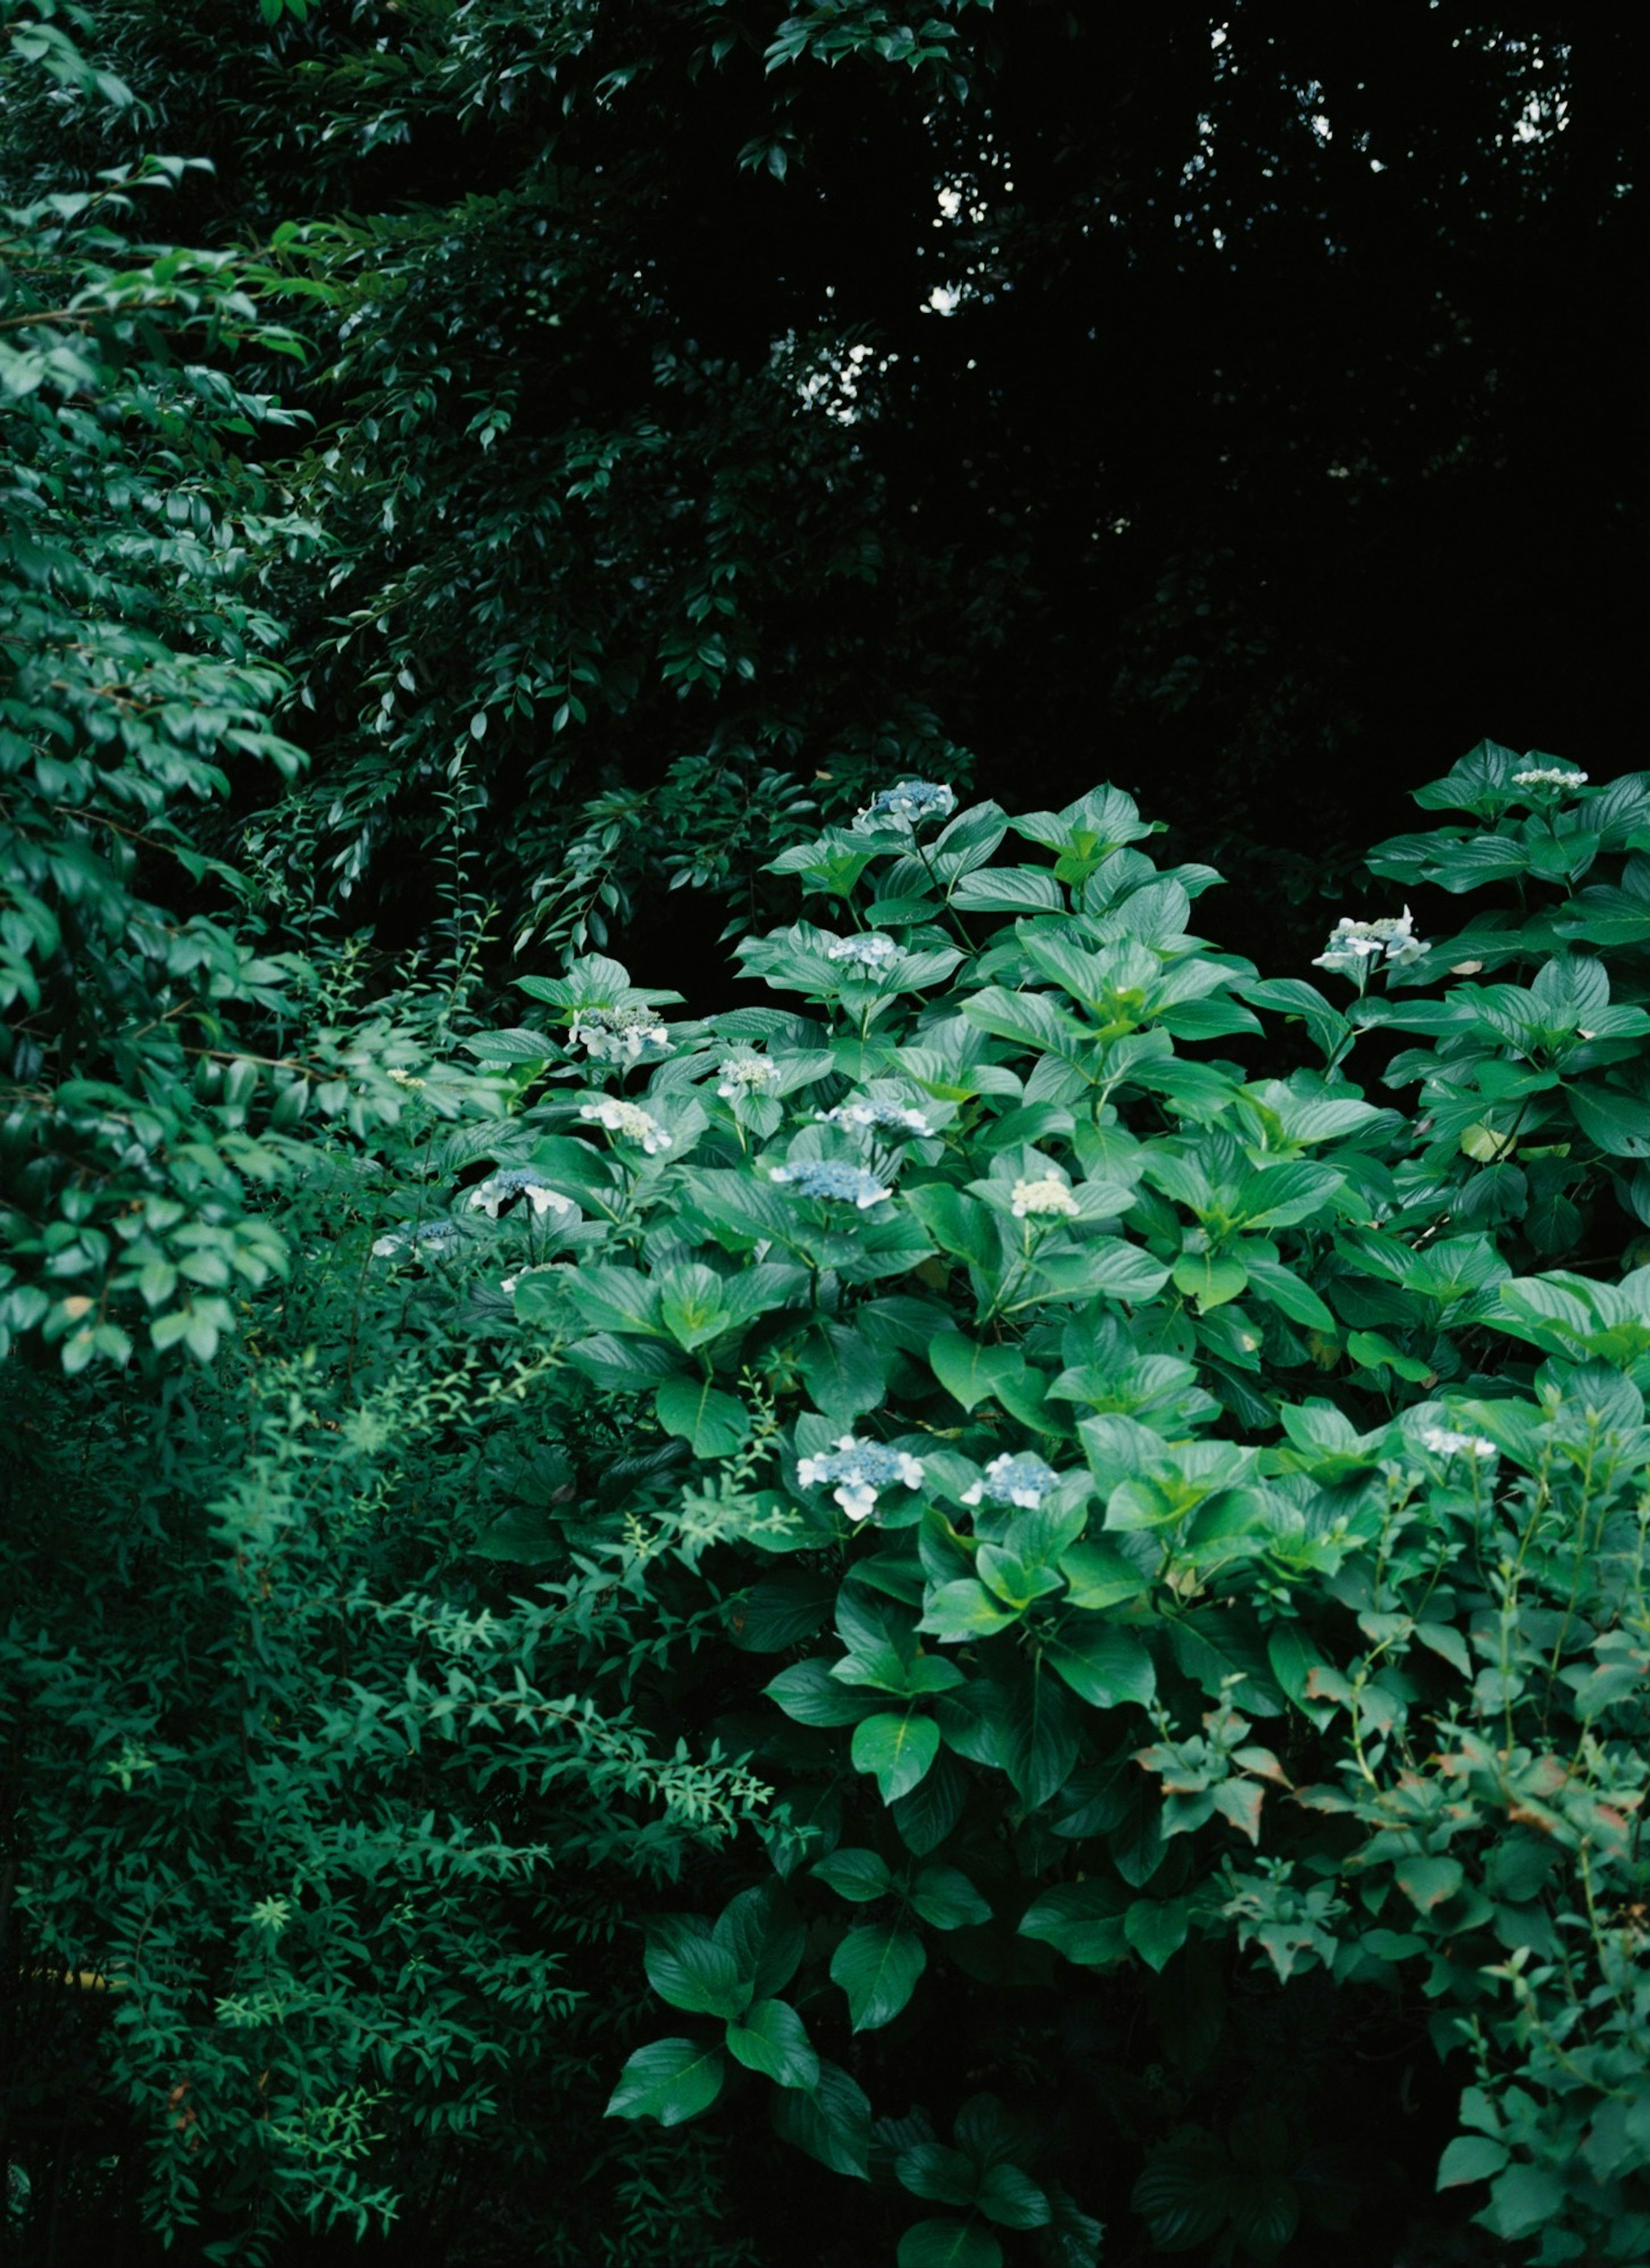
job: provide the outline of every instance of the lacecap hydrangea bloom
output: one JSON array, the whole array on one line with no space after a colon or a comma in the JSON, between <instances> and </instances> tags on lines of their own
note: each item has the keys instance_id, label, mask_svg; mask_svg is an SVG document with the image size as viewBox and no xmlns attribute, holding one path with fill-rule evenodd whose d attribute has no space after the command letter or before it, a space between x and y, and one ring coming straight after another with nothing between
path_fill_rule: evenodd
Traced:
<instances>
[{"instance_id":1,"label":"lacecap hydrangea bloom","mask_svg":"<svg viewBox=\"0 0 1650 2268\"><path fill-rule=\"evenodd\" d=\"M635 1063L649 1047L669 1047L670 1033L652 1009L641 1006L580 1008L569 1032L569 1044L581 1044L593 1060Z\"/></svg>"},{"instance_id":2,"label":"lacecap hydrangea bloom","mask_svg":"<svg viewBox=\"0 0 1650 2268\"><path fill-rule=\"evenodd\" d=\"M1512 784L1517 786L1550 786L1559 789L1573 789L1587 784L1589 777L1586 770L1558 767L1537 767L1521 770L1512 775Z\"/></svg>"},{"instance_id":3,"label":"lacecap hydrangea bloom","mask_svg":"<svg viewBox=\"0 0 1650 2268\"><path fill-rule=\"evenodd\" d=\"M1356 976L1382 955L1390 962L1402 967L1418 960L1426 949L1425 942L1414 936L1411 910L1406 905L1401 916L1382 917L1366 924L1344 916L1333 928L1323 954L1315 957L1312 964L1338 973Z\"/></svg>"},{"instance_id":4,"label":"lacecap hydrangea bloom","mask_svg":"<svg viewBox=\"0 0 1650 2268\"><path fill-rule=\"evenodd\" d=\"M821 1456L803 1457L798 1463L798 1481L802 1487L832 1484L834 1499L852 1521L861 1521L873 1514L880 1491L900 1484L913 1490L921 1486L924 1476L922 1463L908 1453L895 1451L875 1442L859 1442L850 1433L840 1438L835 1451Z\"/></svg>"},{"instance_id":5,"label":"lacecap hydrangea bloom","mask_svg":"<svg viewBox=\"0 0 1650 2268\"><path fill-rule=\"evenodd\" d=\"M535 1218L541 1218L549 1211L564 1216L578 1210L571 1201L547 1182L533 1167L499 1168L469 1192L469 1208L485 1211L490 1219L497 1219L501 1209L519 1196L526 1196Z\"/></svg>"},{"instance_id":6,"label":"lacecap hydrangea bloom","mask_svg":"<svg viewBox=\"0 0 1650 2268\"><path fill-rule=\"evenodd\" d=\"M1057 1483L1057 1475L1043 1459L1033 1453L998 1455L986 1466L983 1478L974 1483L961 1498L962 1504L976 1506L986 1501L997 1506L1036 1509Z\"/></svg>"},{"instance_id":7,"label":"lacecap hydrangea bloom","mask_svg":"<svg viewBox=\"0 0 1650 2268\"><path fill-rule=\"evenodd\" d=\"M821 1122L902 1136L929 1137L934 1130L921 1112L889 1101L872 1098L858 1098L817 1115Z\"/></svg>"},{"instance_id":8,"label":"lacecap hydrangea bloom","mask_svg":"<svg viewBox=\"0 0 1650 2268\"><path fill-rule=\"evenodd\" d=\"M900 948L894 939L881 933L868 932L832 941L826 949L826 957L832 961L844 961L869 968L880 967L898 955Z\"/></svg>"},{"instance_id":9,"label":"lacecap hydrangea bloom","mask_svg":"<svg viewBox=\"0 0 1650 2268\"><path fill-rule=\"evenodd\" d=\"M441 1249L460 1241L460 1232L457 1223L448 1219L439 1219L424 1224L409 1224L387 1233L375 1240L372 1248L374 1256L389 1256L399 1251L424 1247Z\"/></svg>"},{"instance_id":10,"label":"lacecap hydrangea bloom","mask_svg":"<svg viewBox=\"0 0 1650 2268\"><path fill-rule=\"evenodd\" d=\"M880 792L857 815L852 824L857 830L868 831L885 824L903 824L912 828L924 821L947 819L956 810L956 797L948 784L912 780Z\"/></svg>"},{"instance_id":11,"label":"lacecap hydrangea bloom","mask_svg":"<svg viewBox=\"0 0 1650 2268\"><path fill-rule=\"evenodd\" d=\"M1444 1457L1464 1455L1475 1460L1488 1460L1499 1454L1497 1445L1484 1438L1435 1426L1422 1429L1418 1437L1422 1447L1432 1454Z\"/></svg>"},{"instance_id":12,"label":"lacecap hydrangea bloom","mask_svg":"<svg viewBox=\"0 0 1650 2268\"><path fill-rule=\"evenodd\" d=\"M1035 1180L1016 1180L1013 1187L1011 1209L1015 1219L1077 1217L1080 1214L1080 1205L1064 1180L1051 1174Z\"/></svg>"},{"instance_id":13,"label":"lacecap hydrangea bloom","mask_svg":"<svg viewBox=\"0 0 1650 2268\"><path fill-rule=\"evenodd\" d=\"M649 1156L671 1146L671 1136L659 1122L639 1106L615 1098L606 1098L600 1101L579 1106L580 1119L599 1123L607 1130L624 1139L638 1143Z\"/></svg>"},{"instance_id":14,"label":"lacecap hydrangea bloom","mask_svg":"<svg viewBox=\"0 0 1650 2268\"><path fill-rule=\"evenodd\" d=\"M717 1093L721 1099L730 1101L770 1093L780 1085L781 1074L778 1065L765 1058L753 1053L727 1057L719 1066Z\"/></svg>"},{"instance_id":15,"label":"lacecap hydrangea bloom","mask_svg":"<svg viewBox=\"0 0 1650 2268\"><path fill-rule=\"evenodd\" d=\"M891 1190L879 1183L872 1174L859 1167L836 1161L799 1161L770 1168L770 1176L774 1182L792 1184L805 1197L829 1201L851 1203L862 1211L891 1197Z\"/></svg>"}]
</instances>

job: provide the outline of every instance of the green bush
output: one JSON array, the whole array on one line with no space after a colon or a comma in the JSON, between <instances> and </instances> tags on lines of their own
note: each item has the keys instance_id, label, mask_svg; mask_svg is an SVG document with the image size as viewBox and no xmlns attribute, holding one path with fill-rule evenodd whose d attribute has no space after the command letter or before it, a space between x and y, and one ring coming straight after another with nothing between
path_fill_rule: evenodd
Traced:
<instances>
[{"instance_id":1,"label":"green bush","mask_svg":"<svg viewBox=\"0 0 1650 2268\"><path fill-rule=\"evenodd\" d=\"M396 1007L399 1122L341 1122L275 1204L292 1273L247 1295L242 1336L213 1366L92 1398L84 1377L13 1450L46 1513L13 1561L4 1646L28 1991L88 2021L89 2089L123 2097L158 2229L202 2225L219 2257L268 2256L283 2228L418 2216L456 2257L496 2258L503 2182L545 2260L767 2258L788 2208L757 2124L853 2184L863 2254L911 2268L1096 2261L1103 2222L1138 2215L1152 2250L1239 2262L1354 2255L1349 2228L1419 2159L1442 2203L1398 2193L1421 2258L1639 2261L1650 2243L1644 1791L1650 1269L1629 1266L1646 1204L1650 779L1602 787L1486 744L1419 800L1469 819L1381 847L1373 867L1418 894L1512 880L1518 902L1427 944L1405 910L1337 926L1316 984L1260 976L1190 929L1210 868L1156 869L1133 802L1111 788L1021 819L911 784L778 859L812 916L739 951L784 1003L687 1021L605 957L519 981L534 1021L489 1031ZM712 2148L674 2132L712 2106L756 2195L734 2211ZM1442 2084L1456 2131L1395 2146L1402 2098ZM600 2160L595 2116L612 2087L605 2180L570 2193L556 2165ZM1421 1088L1416 1118L1368 1099L1379 1080Z\"/></svg>"}]
</instances>

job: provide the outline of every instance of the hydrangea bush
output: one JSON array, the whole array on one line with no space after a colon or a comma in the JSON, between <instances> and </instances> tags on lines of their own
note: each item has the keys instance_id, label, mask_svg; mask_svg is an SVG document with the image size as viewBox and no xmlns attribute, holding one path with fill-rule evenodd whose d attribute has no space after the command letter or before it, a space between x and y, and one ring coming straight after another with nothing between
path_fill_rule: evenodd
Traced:
<instances>
[{"instance_id":1,"label":"hydrangea bush","mask_svg":"<svg viewBox=\"0 0 1650 2268\"><path fill-rule=\"evenodd\" d=\"M391 1137L371 1135L289 1241L316 1255L248 1322L301 1349L313 1267L354 1286L313 1386L284 1372L253 1467L213 1515L228 1672L277 1642L250 1740L311 1776L316 1804L408 1811L439 1764L429 1868L445 1899L485 1894L505 1964L596 1927L574 1895L508 1887L589 1851L627 1889L638 1957L612 2035L580 2040L621 2137L726 2132L748 2164L761 2132L837 2178L864 2255L910 2268L1091 2268L1101 2252L1249 2262L1389 2259L1636 2263L1650 2252L1645 1787L1650 1348L1650 777L1590 784L1487 743L1417 799L1444 822L1381 846L1370 865L1392 895L1337 924L1314 982L1264 976L1193 926L1213 871L1152 864L1149 824L1115 788L1020 818L915 781L773 862L803 890L802 919L739 948L766 1002L674 1024L604 955L520 983L534 1020L470 1036L462 1069L432 1052ZM431 1939L418 1899L332 1890L334 1925L225 1906L195 1984L175 1915L157 1969L128 1860L98 1842L95 1866L25 1877L33 1929L123 1986L125 2077L136 2098L159 2058L211 2074L210 2165L257 2164L260 2208L326 2219L403 2190L440 2113L439 2058L506 2036L504 1976ZM427 2019L429 2067L350 2052L360 2116L329 2156L295 2109L261 2124L258 2072L345 2066L343 1899L359 1910L369 1974L447 1962L461 1999ZM351 1384L365 1313L382 1393L397 1362L457 1365L416 1437L397 1446ZM126 1770L148 1873L173 1846L151 1769L189 1750L160 1708ZM365 1698L362 1787L320 1766L344 1675ZM153 2103L159 2213L206 2177ZM313 1638L277 1618L289 1564L312 1569ZM52 1727L60 1812L79 1786L69 1704ZM467 2138L497 2112L467 2091Z\"/></svg>"},{"instance_id":2,"label":"hydrangea bush","mask_svg":"<svg viewBox=\"0 0 1650 2268\"><path fill-rule=\"evenodd\" d=\"M1417 799L1449 823L1381 846L1374 874L1438 908L1424 940L1409 909L1337 921L1313 983L1263 976L1193 928L1211 870L1153 866L1135 804L1113 788L1021 818L912 782L775 863L800 880L811 918L739 948L777 1001L678 1028L667 1059L616 1075L664 1136L655 1156L581 1144L567 1052L546 1036L512 1137L584 1215L580 1247L516 1282L517 1325L579 1399L630 1401L639 1435L684 1445L681 1495L628 1531L629 1566L687 1551L753 1668L734 1733L776 1791L763 1841L718 1911L660 1917L647 1936L646 1972L674 2021L625 2063L611 2110L672 2124L765 2086L778 2133L844 2176L909 2193L900 2268L1098 2257L1086 2144L1045 2088L991 2055L984 2089L924 2055L947 1999L1144 1979L1146 2002L1241 1993L1297 2008L1312 1977L1356 2014L1399 2009L1455 2074L1458 2124L1436 2152L1444 2217L1471 2208L1490 2258L1638 2260L1650 2246L1642 1808L1650 1339L1650 780L1586 781L1486 743ZM1131 2201L1157 2249L1268 2261L1331 2243L1357 2208L1360 2172L1322 2133L1307 2072L1232 2081L1234 2046L1203 2036L1157 2110L1116 2110L1137 2162ZM623 971L587 961L554 997L627 993ZM1447 895L1517 885L1452 935Z\"/></svg>"}]
</instances>

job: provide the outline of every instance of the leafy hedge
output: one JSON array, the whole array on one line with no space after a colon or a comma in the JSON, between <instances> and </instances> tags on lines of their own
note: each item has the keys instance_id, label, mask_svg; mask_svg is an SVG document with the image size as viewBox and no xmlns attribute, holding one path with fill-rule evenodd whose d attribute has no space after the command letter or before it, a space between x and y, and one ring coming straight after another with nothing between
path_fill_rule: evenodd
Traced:
<instances>
[{"instance_id":1,"label":"leafy hedge","mask_svg":"<svg viewBox=\"0 0 1650 2268\"><path fill-rule=\"evenodd\" d=\"M812 917L739 948L780 1004L687 1021L605 957L520 982L530 1021L499 1030L390 1004L400 1121L341 1116L273 1205L292 1272L253 1290L219 1359L102 1390L37 1373L11 1454L42 1513L10 1563L4 1657L27 2002L42 2043L80 2023L80 2085L158 2229L202 2225L213 2257L268 2257L284 2228L419 2214L456 2257L495 2257L504 2181L546 2259L743 2259L785 2205L752 2119L864 2192L850 2224L902 2268L1096 2261L1104 2220L1212 2260L1348 2257L1410 2156L1445 2195L1397 2202L1426 2258L1638 2261L1650 2245L1644 1786L1650 1175L1650 777L1604 786L1486 743L1418 799L1452 821L1379 849L1373 871L1418 895L1514 887L1451 938L1425 943L1407 908L1337 925L1315 983L1263 977L1190 929L1210 868L1156 869L1134 803L1113 788L1020 819L915 782L780 858ZM715 2213L716 2148L667 2132L710 2110L770 2204ZM1439 2055L1454 2129L1392 2144ZM63 2059L40 2049L28 2102L54 2103ZM252 1124L280 1071L247 1083Z\"/></svg>"}]
</instances>

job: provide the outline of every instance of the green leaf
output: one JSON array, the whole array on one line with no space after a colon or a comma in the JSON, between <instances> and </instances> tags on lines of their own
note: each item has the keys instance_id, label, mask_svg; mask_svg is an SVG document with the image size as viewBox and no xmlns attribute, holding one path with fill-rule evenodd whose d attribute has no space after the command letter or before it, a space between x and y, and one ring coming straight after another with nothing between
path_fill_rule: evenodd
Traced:
<instances>
[{"instance_id":1,"label":"green leaf","mask_svg":"<svg viewBox=\"0 0 1650 2268\"><path fill-rule=\"evenodd\" d=\"M1068 1598L1072 1606L1087 1609L1102 1609L1141 1595L1149 1587L1147 1576L1117 1548L1097 1540L1078 1542L1061 1556L1058 1565L1068 1583Z\"/></svg>"},{"instance_id":2,"label":"green leaf","mask_svg":"<svg viewBox=\"0 0 1650 2268\"><path fill-rule=\"evenodd\" d=\"M770 2078L782 2088L813 2088L820 2078L820 2058L809 2040L801 2018L788 2003L770 1998L755 2002L741 2016L727 2024L726 2046L740 2063Z\"/></svg>"},{"instance_id":3,"label":"green leaf","mask_svg":"<svg viewBox=\"0 0 1650 2268\"><path fill-rule=\"evenodd\" d=\"M893 1880L887 1861L873 1851L850 1848L836 1852L816 1864L812 1875L850 1902L868 1903L888 1893Z\"/></svg>"},{"instance_id":4,"label":"green leaf","mask_svg":"<svg viewBox=\"0 0 1650 2268\"><path fill-rule=\"evenodd\" d=\"M1107 1967L1123 1959L1129 1948L1124 1919L1129 1902L1126 1891L1111 1881L1098 1879L1053 1887L1035 1898L1021 1920L1019 1934L1050 1944L1075 1964Z\"/></svg>"},{"instance_id":5,"label":"green leaf","mask_svg":"<svg viewBox=\"0 0 1650 2268\"><path fill-rule=\"evenodd\" d=\"M1569 1107L1586 1136L1609 1155L1633 1159L1650 1157L1650 1101L1615 1088L1591 1083L1567 1086L1563 1090Z\"/></svg>"},{"instance_id":6,"label":"green leaf","mask_svg":"<svg viewBox=\"0 0 1650 2268\"><path fill-rule=\"evenodd\" d=\"M787 1667L762 1689L791 1719L816 1727L856 1725L876 1711L879 1703L873 1695L851 1690L831 1676L829 1664L817 1658Z\"/></svg>"},{"instance_id":7,"label":"green leaf","mask_svg":"<svg viewBox=\"0 0 1650 2268\"><path fill-rule=\"evenodd\" d=\"M645 1943L645 1965L650 1984L664 2000L689 2013L736 2018L749 2004L753 1994L749 1983L742 1979L730 1954L714 1942L709 1926L695 1918L662 1921L651 1927Z\"/></svg>"},{"instance_id":8,"label":"green leaf","mask_svg":"<svg viewBox=\"0 0 1650 2268\"><path fill-rule=\"evenodd\" d=\"M1164 1901L1140 1898L1131 1904L1124 1918L1124 1933L1128 1942L1154 1971L1160 1971L1187 1940L1190 1900L1179 1898Z\"/></svg>"},{"instance_id":9,"label":"green leaf","mask_svg":"<svg viewBox=\"0 0 1650 2268\"><path fill-rule=\"evenodd\" d=\"M909 2192L924 2201L972 2206L979 2184L980 2174L976 2161L961 2152L933 2140L916 2144L898 2156L895 2168L897 2179Z\"/></svg>"},{"instance_id":10,"label":"green leaf","mask_svg":"<svg viewBox=\"0 0 1650 2268\"><path fill-rule=\"evenodd\" d=\"M818 2081L812 2088L786 2088L773 2097L771 2121L781 2138L833 2170L854 2178L867 2179L872 2120L869 2102L854 2080L838 2066L821 2059Z\"/></svg>"},{"instance_id":11,"label":"green leaf","mask_svg":"<svg viewBox=\"0 0 1650 2268\"><path fill-rule=\"evenodd\" d=\"M654 1405L659 1424L667 1432L688 1440L696 1455L705 1459L733 1454L750 1438L751 1418L742 1402L702 1380L670 1378L657 1388Z\"/></svg>"},{"instance_id":12,"label":"green leaf","mask_svg":"<svg viewBox=\"0 0 1650 2268\"><path fill-rule=\"evenodd\" d=\"M1044 1647L1043 1657L1079 1697L1095 1708L1110 1708L1125 1702L1148 1705L1156 1694L1156 1679L1152 1656L1139 1637L1125 1628L1069 1616Z\"/></svg>"},{"instance_id":13,"label":"green leaf","mask_svg":"<svg viewBox=\"0 0 1650 2268\"><path fill-rule=\"evenodd\" d=\"M1399 1860L1393 1872L1399 1886L1419 1909L1429 1913L1446 1903L1460 1890L1464 1878L1462 1864L1446 1856L1413 1855Z\"/></svg>"},{"instance_id":14,"label":"green leaf","mask_svg":"<svg viewBox=\"0 0 1650 2268\"><path fill-rule=\"evenodd\" d=\"M724 2081L725 2064L721 2048L682 2038L667 2038L638 2049L628 2058L603 2116L655 2118L667 2128L693 2117L716 2100Z\"/></svg>"},{"instance_id":15,"label":"green leaf","mask_svg":"<svg viewBox=\"0 0 1650 2268\"><path fill-rule=\"evenodd\" d=\"M926 1953L920 1938L895 1924L873 1924L851 1929L838 1946L830 1962L830 1975L847 1997L853 2032L879 2029L891 2021L906 2005L926 1965Z\"/></svg>"},{"instance_id":16,"label":"green leaf","mask_svg":"<svg viewBox=\"0 0 1650 2268\"><path fill-rule=\"evenodd\" d=\"M947 1391L968 1410L997 1392L999 1383L1024 1369L1024 1359L1015 1348L976 1345L955 1331L939 1335L927 1350L931 1366Z\"/></svg>"},{"instance_id":17,"label":"green leaf","mask_svg":"<svg viewBox=\"0 0 1650 2268\"><path fill-rule=\"evenodd\" d=\"M1208 1253L1184 1252L1175 1262L1171 1272L1175 1285L1186 1297L1197 1299L1200 1310L1209 1310L1238 1296L1247 1286L1249 1278L1244 1266L1235 1260Z\"/></svg>"},{"instance_id":18,"label":"green leaf","mask_svg":"<svg viewBox=\"0 0 1650 2268\"><path fill-rule=\"evenodd\" d=\"M947 1865L931 1865L919 1871L909 1891L910 1905L922 1919L941 1931L983 1924L991 1919L991 1907L961 1870Z\"/></svg>"},{"instance_id":19,"label":"green leaf","mask_svg":"<svg viewBox=\"0 0 1650 2268\"><path fill-rule=\"evenodd\" d=\"M1519 2240L1558 2220L1565 2213L1567 2198L1566 2185L1555 2173L1531 2164L1514 2164L1493 2180L1490 2204L1477 2218L1495 2235L1510 2241Z\"/></svg>"},{"instance_id":20,"label":"green leaf","mask_svg":"<svg viewBox=\"0 0 1650 2268\"><path fill-rule=\"evenodd\" d=\"M856 1729L850 1751L856 1770L875 1775L884 1805L892 1803L917 1786L932 1765L939 1746L939 1729L932 1718L884 1712L866 1718Z\"/></svg>"},{"instance_id":21,"label":"green leaf","mask_svg":"<svg viewBox=\"0 0 1650 2268\"><path fill-rule=\"evenodd\" d=\"M916 2223L902 2235L897 2250L897 2268L1002 2268L1003 2254L998 2240L988 2231L974 2224L935 2217Z\"/></svg>"},{"instance_id":22,"label":"green leaf","mask_svg":"<svg viewBox=\"0 0 1650 2268\"><path fill-rule=\"evenodd\" d=\"M1461 2135L1454 2139L1445 2150L1440 2163L1436 2183L1437 2190L1490 2179L1508 2164L1509 2153L1502 2144L1483 2135Z\"/></svg>"},{"instance_id":23,"label":"green leaf","mask_svg":"<svg viewBox=\"0 0 1650 2268\"><path fill-rule=\"evenodd\" d=\"M1046 2226L1052 2216L1047 2194L1018 2166L1005 2161L989 2167L981 2179L976 2199L978 2209L999 2226L1022 2230Z\"/></svg>"},{"instance_id":24,"label":"green leaf","mask_svg":"<svg viewBox=\"0 0 1650 2268\"><path fill-rule=\"evenodd\" d=\"M925 1597L924 1616L918 1626L923 1633L938 1637L942 1644L966 1642L1003 1630L1020 1619L1020 1609L1006 1608L974 1577L961 1577L932 1589Z\"/></svg>"},{"instance_id":25,"label":"green leaf","mask_svg":"<svg viewBox=\"0 0 1650 2268\"><path fill-rule=\"evenodd\" d=\"M863 1332L835 1321L816 1324L801 1342L798 1355L799 1367L818 1410L836 1426L851 1428L853 1419L881 1405L887 1393L888 1372L885 1359Z\"/></svg>"}]
</instances>

